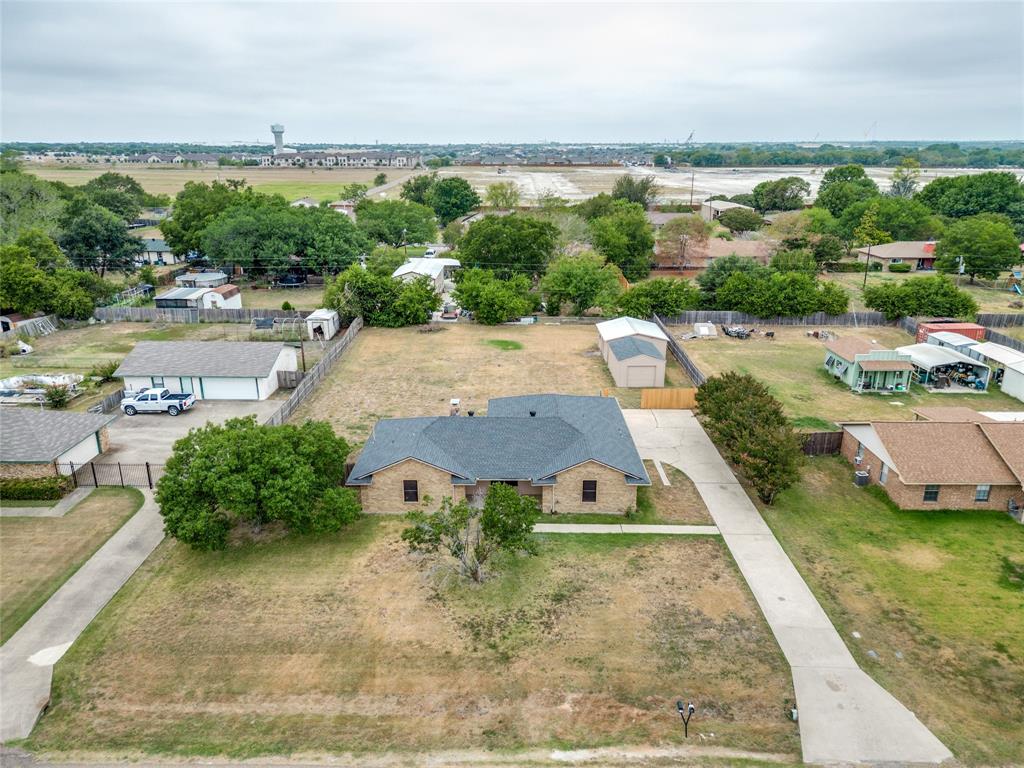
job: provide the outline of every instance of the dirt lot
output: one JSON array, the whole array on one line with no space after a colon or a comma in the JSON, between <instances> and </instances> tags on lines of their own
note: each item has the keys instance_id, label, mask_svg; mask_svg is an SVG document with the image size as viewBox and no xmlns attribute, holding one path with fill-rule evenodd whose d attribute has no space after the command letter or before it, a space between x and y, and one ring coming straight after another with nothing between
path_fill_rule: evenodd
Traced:
<instances>
[{"instance_id":1,"label":"dirt lot","mask_svg":"<svg viewBox=\"0 0 1024 768\"><path fill-rule=\"evenodd\" d=\"M142 504L142 494L135 489L106 488L95 491L61 518L29 517L0 517L0 588L3 598L0 614L0 642L5 642Z\"/></svg>"},{"instance_id":2,"label":"dirt lot","mask_svg":"<svg viewBox=\"0 0 1024 768\"><path fill-rule=\"evenodd\" d=\"M901 511L890 508L866 489L855 488L850 480L854 468L840 458L821 457L809 462L800 484L780 494L774 505L761 511L859 661L861 667L919 716L964 764L1016 766L1024 764L1024 709L1020 706L1024 692L1024 528L999 511Z\"/></svg>"},{"instance_id":3,"label":"dirt lot","mask_svg":"<svg viewBox=\"0 0 1024 768\"><path fill-rule=\"evenodd\" d=\"M71 185L80 185L106 172L113 171L133 177L150 193L176 195L188 180L209 183L218 180L241 178L261 192L282 194L290 200L305 196L331 200L337 199L339 191L344 185L355 182L369 184L382 169L356 169L244 168L217 168L213 167L191 168L138 166L132 165L66 167L51 165L31 165L26 171L46 180L61 181ZM383 169L391 181L404 177L408 172L397 169Z\"/></svg>"},{"instance_id":4,"label":"dirt lot","mask_svg":"<svg viewBox=\"0 0 1024 768\"><path fill-rule=\"evenodd\" d=\"M681 539L622 536L543 537L541 555L500 564L496 576L480 586L455 578L449 562L410 555L399 539L402 520L365 519L342 533L314 539L290 538L203 555L169 542L160 547L56 667L53 703L28 742L32 749L131 751L210 755L309 754L475 748L509 750L531 747L676 744L683 740L674 701L684 695L697 704L689 743L797 754L797 729L783 717L792 693L787 666L723 544L717 538Z\"/></svg>"},{"instance_id":5,"label":"dirt lot","mask_svg":"<svg viewBox=\"0 0 1024 768\"><path fill-rule=\"evenodd\" d=\"M639 390L617 390L597 349L597 333L593 325L546 325L542 322L536 325L487 327L470 324L445 325L439 332L423 333L417 328L390 329L368 328L359 333L352 347L335 366L329 376L293 418L300 421L307 418L328 419L339 434L361 443L379 418L448 415L450 398L460 398L463 412L471 410L484 414L488 398L536 393L597 395L607 388L610 394L623 395L623 407L629 407L629 398L639 399ZM492 345L488 341L511 341L514 348L507 349Z\"/></svg>"},{"instance_id":6,"label":"dirt lot","mask_svg":"<svg viewBox=\"0 0 1024 768\"><path fill-rule=\"evenodd\" d=\"M707 375L732 370L753 375L768 385L797 426L819 429L831 428L831 422L842 420L875 419L887 420L913 419L912 408L924 406L966 406L980 410L1020 410L1021 403L995 388L985 393L930 393L915 384L909 393L892 395L856 394L827 374L823 367L826 352L823 341L805 336L807 329L802 327L773 328L776 334L774 341L757 334L746 341L720 336L716 338L682 342L685 350ZM857 337L877 341L887 348L912 344L913 337L894 327L832 328L840 337ZM672 330L677 338L690 328L679 326Z\"/></svg>"}]
</instances>

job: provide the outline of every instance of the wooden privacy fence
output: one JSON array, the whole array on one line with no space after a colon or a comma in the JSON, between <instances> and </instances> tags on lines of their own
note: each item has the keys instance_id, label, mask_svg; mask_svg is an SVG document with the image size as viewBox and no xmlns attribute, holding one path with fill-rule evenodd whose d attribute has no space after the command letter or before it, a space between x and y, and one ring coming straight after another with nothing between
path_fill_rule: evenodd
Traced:
<instances>
[{"instance_id":1,"label":"wooden privacy fence","mask_svg":"<svg viewBox=\"0 0 1024 768\"><path fill-rule=\"evenodd\" d=\"M91 413L106 413L110 412L119 406L121 401L125 395L125 390L121 388L116 391L105 396L101 402L87 409Z\"/></svg>"},{"instance_id":2,"label":"wooden privacy fence","mask_svg":"<svg viewBox=\"0 0 1024 768\"><path fill-rule=\"evenodd\" d=\"M976 315L976 323L989 327L1007 327L1020 326L1024 325L1024 312L1016 313L984 313Z\"/></svg>"},{"instance_id":3,"label":"wooden privacy fence","mask_svg":"<svg viewBox=\"0 0 1024 768\"><path fill-rule=\"evenodd\" d=\"M279 425L285 423L306 398L310 396L317 386L327 375L332 367L347 349L363 326L362 317L354 320L345 333L337 342L329 346L322 357L303 377L289 398L283 403L281 407L268 418L265 423L269 425Z\"/></svg>"},{"instance_id":4,"label":"wooden privacy fence","mask_svg":"<svg viewBox=\"0 0 1024 768\"><path fill-rule=\"evenodd\" d=\"M178 323L250 323L257 318L284 318L297 319L306 317L311 311L268 309L234 308L208 309L133 307L102 307L95 310L93 315L96 319L111 322L152 322L156 321Z\"/></svg>"},{"instance_id":5,"label":"wooden privacy fence","mask_svg":"<svg viewBox=\"0 0 1024 768\"><path fill-rule=\"evenodd\" d=\"M762 318L735 311L689 311L675 316L659 318L667 325L686 325L698 322L706 322L729 325L736 324L763 326L767 325L782 326L879 326L893 324L880 312L853 312L837 315L821 313L797 317L780 317Z\"/></svg>"},{"instance_id":6,"label":"wooden privacy fence","mask_svg":"<svg viewBox=\"0 0 1024 768\"><path fill-rule=\"evenodd\" d=\"M990 328L985 328L985 336L986 340L1003 345L1024 353L1024 342L1008 335L994 331Z\"/></svg>"},{"instance_id":7,"label":"wooden privacy fence","mask_svg":"<svg viewBox=\"0 0 1024 768\"><path fill-rule=\"evenodd\" d=\"M685 371L695 386L700 387L706 382L707 378L694 361L689 357L658 315L654 315L653 320L668 337L668 348L671 353L677 362Z\"/></svg>"},{"instance_id":8,"label":"wooden privacy fence","mask_svg":"<svg viewBox=\"0 0 1024 768\"><path fill-rule=\"evenodd\" d=\"M641 390L640 409L691 409L696 407L696 388L645 388Z\"/></svg>"},{"instance_id":9,"label":"wooden privacy fence","mask_svg":"<svg viewBox=\"0 0 1024 768\"><path fill-rule=\"evenodd\" d=\"M808 456L829 455L839 454L841 445L843 432L839 431L834 432L828 432L806 433L801 435L803 453Z\"/></svg>"}]
</instances>

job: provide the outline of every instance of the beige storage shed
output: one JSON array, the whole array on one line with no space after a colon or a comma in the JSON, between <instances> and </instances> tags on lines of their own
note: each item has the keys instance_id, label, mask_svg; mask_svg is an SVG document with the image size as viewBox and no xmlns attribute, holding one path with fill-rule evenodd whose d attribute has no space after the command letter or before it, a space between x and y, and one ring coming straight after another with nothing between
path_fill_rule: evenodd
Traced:
<instances>
[{"instance_id":1,"label":"beige storage shed","mask_svg":"<svg viewBox=\"0 0 1024 768\"><path fill-rule=\"evenodd\" d=\"M666 356L650 341L637 335L613 340L608 343L607 365L617 386L621 387L648 388L664 387Z\"/></svg>"}]
</instances>

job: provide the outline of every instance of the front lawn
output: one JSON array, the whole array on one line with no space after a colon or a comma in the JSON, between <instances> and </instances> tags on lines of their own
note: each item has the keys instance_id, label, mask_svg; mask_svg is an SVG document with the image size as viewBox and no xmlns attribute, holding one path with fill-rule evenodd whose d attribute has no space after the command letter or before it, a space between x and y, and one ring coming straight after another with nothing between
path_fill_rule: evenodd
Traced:
<instances>
[{"instance_id":1,"label":"front lawn","mask_svg":"<svg viewBox=\"0 0 1024 768\"><path fill-rule=\"evenodd\" d=\"M96 490L61 518L32 517L0 517L0 588L3 598L0 608L0 642L6 642L63 583L138 510L144 500L138 489L103 488ZM5 506L44 506L44 503L4 501Z\"/></svg>"},{"instance_id":2,"label":"front lawn","mask_svg":"<svg viewBox=\"0 0 1024 768\"><path fill-rule=\"evenodd\" d=\"M456 577L448 561L411 555L399 538L403 520L366 518L339 534L313 538L291 537L212 554L192 552L170 540L161 545L56 666L52 703L26 745L32 750L229 756L366 753L472 749L481 751L585 746L680 744L683 736L673 702L683 696L697 703L689 744L798 755L798 729L784 717L793 697L788 666L720 539L637 536L540 536L541 555L497 563L498 573L480 586Z\"/></svg>"},{"instance_id":3,"label":"front lawn","mask_svg":"<svg viewBox=\"0 0 1024 768\"><path fill-rule=\"evenodd\" d=\"M852 467L840 458L815 458L804 471L801 484L781 494L773 507L761 511L864 669L921 718L958 758L970 763L1007 765L1024 763L1024 528L1000 512L896 512L868 491L852 486Z\"/></svg>"}]
</instances>

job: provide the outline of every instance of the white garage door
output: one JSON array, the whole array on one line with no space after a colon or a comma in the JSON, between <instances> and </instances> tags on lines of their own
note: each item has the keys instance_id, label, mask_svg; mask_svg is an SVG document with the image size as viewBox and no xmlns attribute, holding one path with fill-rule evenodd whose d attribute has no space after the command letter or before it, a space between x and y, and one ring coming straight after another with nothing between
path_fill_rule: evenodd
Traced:
<instances>
[{"instance_id":1,"label":"white garage door","mask_svg":"<svg viewBox=\"0 0 1024 768\"><path fill-rule=\"evenodd\" d=\"M630 366L627 370L627 387L655 387L657 366Z\"/></svg>"},{"instance_id":2,"label":"white garage door","mask_svg":"<svg viewBox=\"0 0 1024 768\"><path fill-rule=\"evenodd\" d=\"M259 400L255 378L222 378L204 377L202 381L201 394L204 399L251 400Z\"/></svg>"}]
</instances>

